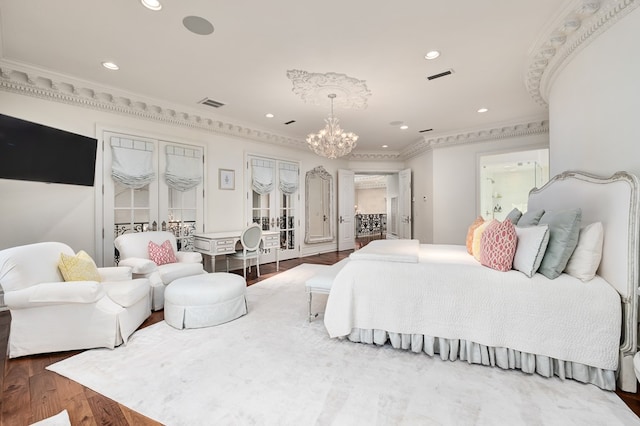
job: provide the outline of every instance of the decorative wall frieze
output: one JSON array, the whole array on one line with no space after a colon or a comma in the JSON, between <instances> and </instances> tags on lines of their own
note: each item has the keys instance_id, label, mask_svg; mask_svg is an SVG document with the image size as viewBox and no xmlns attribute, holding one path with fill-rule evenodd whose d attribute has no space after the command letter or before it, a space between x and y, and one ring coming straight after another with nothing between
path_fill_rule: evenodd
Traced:
<instances>
[{"instance_id":1,"label":"decorative wall frieze","mask_svg":"<svg viewBox=\"0 0 640 426\"><path fill-rule=\"evenodd\" d=\"M135 99L128 95L121 95L87 87L83 85L56 80L20 70L12 69L0 64L0 90L11 92L81 107L113 113L133 116L144 119L162 122L169 124L199 129L219 134L241 137L247 139L303 149L308 149L305 140L292 138L230 122L218 120L194 113L166 107Z\"/></svg>"},{"instance_id":2,"label":"decorative wall frieze","mask_svg":"<svg viewBox=\"0 0 640 426\"><path fill-rule=\"evenodd\" d=\"M192 112L160 105L152 101L137 99L132 95L117 93L108 89L92 87L91 83L77 83L63 77L52 77L39 72L7 66L0 62L0 90L86 108L145 119L173 125L198 129L214 133L232 136L305 150L309 150L305 140L292 138L261 130L254 129L245 125L211 118ZM438 136L430 138L421 138L401 152L352 152L347 158L351 161L403 161L434 148L523 135L548 132L548 121L543 120L498 127L493 129Z\"/></svg>"},{"instance_id":3,"label":"decorative wall frieze","mask_svg":"<svg viewBox=\"0 0 640 426\"><path fill-rule=\"evenodd\" d=\"M347 158L352 161L402 161L404 160L399 153L395 152L384 152L386 153L378 152L358 152L356 153L352 152Z\"/></svg>"},{"instance_id":4,"label":"decorative wall frieze","mask_svg":"<svg viewBox=\"0 0 640 426\"><path fill-rule=\"evenodd\" d=\"M324 73L312 73L300 70L287 70L287 77L293 82L293 87L292 91L297 95L301 97L304 102L314 105L329 106L328 94L335 94L334 106L350 109L361 110L366 109L368 97L371 96L371 92L367 87L366 82L346 75L332 72Z\"/></svg>"},{"instance_id":5,"label":"decorative wall frieze","mask_svg":"<svg viewBox=\"0 0 640 426\"><path fill-rule=\"evenodd\" d=\"M387 184L387 180L386 176L382 175L357 175L354 181L354 185L355 189L371 189L386 188Z\"/></svg>"},{"instance_id":6,"label":"decorative wall frieze","mask_svg":"<svg viewBox=\"0 0 640 426\"><path fill-rule=\"evenodd\" d=\"M549 122L545 118L540 120L530 121L505 125L493 128L456 133L426 137L422 140L412 145L400 153L400 157L405 160L416 156L433 149L500 139L525 136L539 134L544 134L549 132Z\"/></svg>"},{"instance_id":7,"label":"decorative wall frieze","mask_svg":"<svg viewBox=\"0 0 640 426\"><path fill-rule=\"evenodd\" d=\"M525 74L525 84L530 95L539 105L547 106L549 91L557 74L572 57L604 31L640 5L640 0L574 0L554 23L543 34L531 50L527 62Z\"/></svg>"}]
</instances>

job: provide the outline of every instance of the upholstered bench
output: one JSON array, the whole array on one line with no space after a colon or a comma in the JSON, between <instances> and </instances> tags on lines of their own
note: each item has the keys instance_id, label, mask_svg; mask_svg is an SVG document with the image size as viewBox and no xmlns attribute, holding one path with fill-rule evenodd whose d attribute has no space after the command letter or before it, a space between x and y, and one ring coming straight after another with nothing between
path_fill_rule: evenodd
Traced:
<instances>
[{"instance_id":1,"label":"upholstered bench","mask_svg":"<svg viewBox=\"0 0 640 426\"><path fill-rule=\"evenodd\" d=\"M247 306L245 297L246 291L246 281L239 275L227 273L211 273L181 278L175 280L168 285L165 291L164 318L167 323L176 329L191 328L198 328L218 325L235 319L247 314Z\"/></svg>"},{"instance_id":2,"label":"upholstered bench","mask_svg":"<svg viewBox=\"0 0 640 426\"><path fill-rule=\"evenodd\" d=\"M305 282L308 304L308 318L310 323L320 313L312 313L312 293L323 294L329 294L334 280L337 275L340 271L348 262L350 258L346 258L332 265L327 266L310 278Z\"/></svg>"}]
</instances>

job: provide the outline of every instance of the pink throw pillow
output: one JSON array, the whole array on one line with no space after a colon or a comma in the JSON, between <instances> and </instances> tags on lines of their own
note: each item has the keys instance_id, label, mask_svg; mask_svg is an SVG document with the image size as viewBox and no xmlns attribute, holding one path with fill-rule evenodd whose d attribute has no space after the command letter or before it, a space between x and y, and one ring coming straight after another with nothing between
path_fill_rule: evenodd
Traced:
<instances>
[{"instance_id":1,"label":"pink throw pillow","mask_svg":"<svg viewBox=\"0 0 640 426\"><path fill-rule=\"evenodd\" d=\"M167 240L160 245L160 246L153 242L149 240L148 247L148 252L150 260L151 260L159 266L165 264L174 263L177 261L170 241Z\"/></svg>"},{"instance_id":2,"label":"pink throw pillow","mask_svg":"<svg viewBox=\"0 0 640 426\"><path fill-rule=\"evenodd\" d=\"M481 243L480 264L496 270L505 272L511 270L517 246L517 236L514 225L507 219L503 222L495 222L488 226L482 235Z\"/></svg>"}]
</instances>

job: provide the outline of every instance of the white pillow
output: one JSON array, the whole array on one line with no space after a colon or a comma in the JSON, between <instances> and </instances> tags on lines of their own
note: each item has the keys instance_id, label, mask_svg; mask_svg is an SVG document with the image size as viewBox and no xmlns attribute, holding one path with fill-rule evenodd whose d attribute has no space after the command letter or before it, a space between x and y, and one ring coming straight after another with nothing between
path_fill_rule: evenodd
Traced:
<instances>
[{"instance_id":1,"label":"white pillow","mask_svg":"<svg viewBox=\"0 0 640 426\"><path fill-rule=\"evenodd\" d=\"M538 225L540 226L515 227L518 239L516 251L513 263L513 268L523 273L530 278L534 275L540 266L548 244L549 238L549 229L548 225Z\"/></svg>"},{"instance_id":2,"label":"white pillow","mask_svg":"<svg viewBox=\"0 0 640 426\"><path fill-rule=\"evenodd\" d=\"M593 279L600 264L603 247L603 226L601 222L596 222L586 226L580 230L577 246L568 262L564 272L585 282Z\"/></svg>"}]
</instances>

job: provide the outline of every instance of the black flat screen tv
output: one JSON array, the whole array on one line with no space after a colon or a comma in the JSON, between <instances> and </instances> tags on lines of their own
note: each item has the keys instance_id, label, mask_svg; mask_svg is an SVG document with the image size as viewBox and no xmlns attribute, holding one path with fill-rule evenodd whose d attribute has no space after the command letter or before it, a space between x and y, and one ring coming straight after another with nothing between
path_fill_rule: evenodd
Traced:
<instances>
[{"instance_id":1,"label":"black flat screen tv","mask_svg":"<svg viewBox=\"0 0 640 426\"><path fill-rule=\"evenodd\" d=\"M97 140L92 138L68 132L31 122L0 114L0 178L43 182L93 186L94 182L97 144Z\"/></svg>"}]
</instances>

